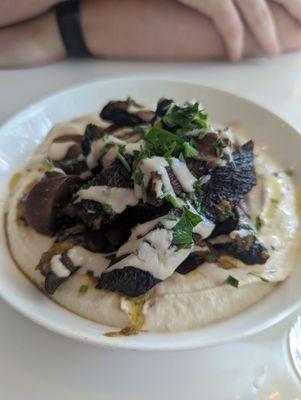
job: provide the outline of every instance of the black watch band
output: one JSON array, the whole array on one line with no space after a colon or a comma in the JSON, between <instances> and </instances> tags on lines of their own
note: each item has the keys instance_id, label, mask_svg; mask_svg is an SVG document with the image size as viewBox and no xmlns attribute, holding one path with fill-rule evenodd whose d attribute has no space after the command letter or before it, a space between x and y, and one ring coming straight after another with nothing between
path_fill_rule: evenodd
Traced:
<instances>
[{"instance_id":1,"label":"black watch band","mask_svg":"<svg viewBox=\"0 0 301 400\"><path fill-rule=\"evenodd\" d=\"M80 18L80 0L69 0L59 3L56 7L56 12L58 24L60 32L67 54L71 57L76 58L80 58L91 57L92 55L88 49L83 35L81 23Z\"/></svg>"}]
</instances>

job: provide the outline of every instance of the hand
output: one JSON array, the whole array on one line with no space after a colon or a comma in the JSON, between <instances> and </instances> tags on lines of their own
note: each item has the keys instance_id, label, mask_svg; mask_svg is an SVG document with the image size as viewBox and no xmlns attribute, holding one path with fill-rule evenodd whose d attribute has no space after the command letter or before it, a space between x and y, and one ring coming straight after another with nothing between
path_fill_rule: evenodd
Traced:
<instances>
[{"instance_id":1,"label":"hand","mask_svg":"<svg viewBox=\"0 0 301 400\"><path fill-rule=\"evenodd\" d=\"M210 18L213 22L216 28L223 38L230 60L235 62L241 59L244 48L244 24L241 17L242 16L260 46L269 57L274 57L281 51L275 24L269 5L266 0L177 0L180 2L196 10ZM301 0L273 0L279 3L294 17L301 23Z\"/></svg>"}]
</instances>

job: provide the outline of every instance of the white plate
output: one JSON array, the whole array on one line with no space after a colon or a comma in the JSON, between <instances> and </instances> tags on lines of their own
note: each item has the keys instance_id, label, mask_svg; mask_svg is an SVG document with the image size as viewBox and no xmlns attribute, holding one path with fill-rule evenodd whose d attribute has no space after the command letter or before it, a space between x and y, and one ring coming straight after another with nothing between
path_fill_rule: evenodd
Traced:
<instances>
[{"instance_id":1,"label":"white plate","mask_svg":"<svg viewBox=\"0 0 301 400\"><path fill-rule=\"evenodd\" d=\"M284 167L295 167L294 178L298 184L301 180L301 142L298 132L280 118L263 108L251 102L228 93L199 85L181 82L146 79L121 79L94 82L63 91L32 105L8 121L0 130L0 199L4 200L6 194L9 177L25 165L36 145L40 143L55 123L71 119L101 108L109 100L116 98L124 98L129 95L142 103L155 103L159 97L166 96L181 101L194 98L201 101L207 109L211 120L217 121L224 125L234 121L242 121L245 134L256 141L257 146L264 147L279 160ZM232 318L201 329L186 332L161 334L155 333L144 333L131 337L108 338L102 334L112 328L89 321L66 310L53 302L36 288L15 266L6 247L4 234L1 228L0 237L0 295L10 304L32 320L54 331L79 340L99 345L120 348L151 350L176 350L203 347L241 338L263 330L279 321L301 305L300 293L301 279L301 268L296 267L290 278L275 288L273 292L254 306Z\"/></svg>"}]
</instances>

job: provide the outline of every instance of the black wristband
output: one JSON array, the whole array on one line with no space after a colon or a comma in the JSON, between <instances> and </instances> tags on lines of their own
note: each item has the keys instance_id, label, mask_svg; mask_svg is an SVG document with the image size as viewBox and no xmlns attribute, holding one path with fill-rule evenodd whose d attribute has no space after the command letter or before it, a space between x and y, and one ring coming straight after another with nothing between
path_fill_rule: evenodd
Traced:
<instances>
[{"instance_id":1,"label":"black wristband","mask_svg":"<svg viewBox=\"0 0 301 400\"><path fill-rule=\"evenodd\" d=\"M56 7L56 12L58 24L62 40L67 53L71 57L76 58L80 58L91 57L92 55L88 49L83 35L80 18L80 0L68 0L58 4Z\"/></svg>"}]
</instances>

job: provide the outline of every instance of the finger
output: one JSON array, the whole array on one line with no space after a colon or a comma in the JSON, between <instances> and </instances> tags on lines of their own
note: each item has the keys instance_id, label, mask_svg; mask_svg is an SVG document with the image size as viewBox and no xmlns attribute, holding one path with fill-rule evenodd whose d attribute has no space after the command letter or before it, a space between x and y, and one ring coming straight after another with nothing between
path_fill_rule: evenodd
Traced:
<instances>
[{"instance_id":1,"label":"finger","mask_svg":"<svg viewBox=\"0 0 301 400\"><path fill-rule=\"evenodd\" d=\"M300 22L301 22L301 0L273 0L276 2L280 4L295 18Z\"/></svg>"},{"instance_id":2,"label":"finger","mask_svg":"<svg viewBox=\"0 0 301 400\"><path fill-rule=\"evenodd\" d=\"M244 43L244 28L238 12L232 0L207 0L203 1L197 0L180 0L180 2L196 10L210 18L214 22L215 27L222 37L230 60L236 62L240 60L242 56Z\"/></svg>"},{"instance_id":3,"label":"finger","mask_svg":"<svg viewBox=\"0 0 301 400\"><path fill-rule=\"evenodd\" d=\"M244 28L241 19L237 10L232 0L224 0L221 2L213 2L213 7L208 11L208 15L212 20L216 28L222 37L227 50L228 55L231 61L236 62L240 60L242 56L244 44Z\"/></svg>"},{"instance_id":4,"label":"finger","mask_svg":"<svg viewBox=\"0 0 301 400\"><path fill-rule=\"evenodd\" d=\"M276 28L273 17L267 4L265 0L252 0L252 5L250 8L250 0L235 0L245 19L250 29L261 47L269 57L274 57L280 53L280 47L277 35Z\"/></svg>"}]
</instances>

